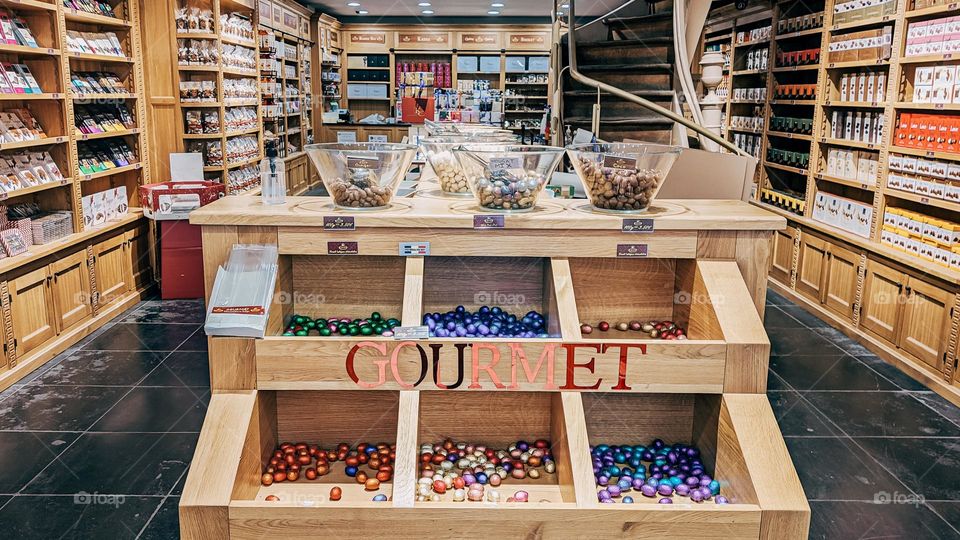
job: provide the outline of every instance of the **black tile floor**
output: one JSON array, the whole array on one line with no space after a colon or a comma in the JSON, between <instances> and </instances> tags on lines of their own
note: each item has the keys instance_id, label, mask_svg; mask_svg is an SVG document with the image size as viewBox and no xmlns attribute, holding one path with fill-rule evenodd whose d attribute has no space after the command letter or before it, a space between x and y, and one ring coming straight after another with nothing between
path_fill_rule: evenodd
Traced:
<instances>
[{"instance_id":1,"label":"black tile floor","mask_svg":"<svg viewBox=\"0 0 960 540\"><path fill-rule=\"evenodd\" d=\"M210 395L201 303L189 301L143 303L0 394L0 529L6 538L171 539L178 537L177 505ZM812 507L811 539L960 539L960 410L780 296L769 293L766 323L773 349L768 396Z\"/></svg>"}]
</instances>

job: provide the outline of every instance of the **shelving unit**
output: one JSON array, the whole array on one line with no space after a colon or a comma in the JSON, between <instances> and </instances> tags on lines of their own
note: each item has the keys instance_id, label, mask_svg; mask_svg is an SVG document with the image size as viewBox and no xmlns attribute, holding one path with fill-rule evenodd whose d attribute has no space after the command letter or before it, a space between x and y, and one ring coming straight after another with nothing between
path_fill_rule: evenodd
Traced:
<instances>
[{"instance_id":1,"label":"shelving unit","mask_svg":"<svg viewBox=\"0 0 960 540\"><path fill-rule=\"evenodd\" d=\"M150 181L142 65L139 3L127 0L109 2L116 17L85 13L64 7L60 1L22 0L0 2L0 9L23 21L38 46L32 48L28 43L0 45L0 60L26 66L42 92L0 94L0 113L23 108L45 133L44 139L0 142L0 156L5 160L24 153L48 154L63 178L49 175L51 180L0 192L6 218L6 207L35 203L41 212L65 212L71 215L72 232L41 244L30 245L25 253L0 258L0 330L5 347L0 358L0 389L4 389L138 301L151 283L148 238L139 207L138 186ZM125 108L130 124L126 130L84 135L77 127L82 107ZM71 51L67 46L67 31L114 32L123 50L122 58ZM89 221L85 217L83 198L100 192L121 193L119 188L126 190L126 199L116 201L130 211L106 221L94 220L92 205L87 205ZM113 72L127 92L112 94L81 94L71 81L90 71ZM107 167L99 155L95 166L87 154L92 147L122 143L133 152L135 165L111 165L104 170L87 174L80 169ZM26 169L18 163L13 171ZM3 229L15 226L11 221Z\"/></svg>"},{"instance_id":2,"label":"shelving unit","mask_svg":"<svg viewBox=\"0 0 960 540\"><path fill-rule=\"evenodd\" d=\"M827 51L832 37L891 27L891 58L832 61L824 54L818 63L816 100L803 103L769 99L770 116L783 109L812 111L813 133L809 137L793 135L793 144L811 147L809 170L785 170L784 166L766 161L756 203L790 219L788 230L775 234L774 259L770 274L772 286L829 320L835 326L955 403L960 404L960 377L958 367L958 331L960 327L960 270L885 242L892 227L884 227L887 210L911 212L937 220L960 224L960 204L941 195L908 191L899 187L900 177L925 178L919 174L891 170L891 159L920 158L960 166L960 152L898 146L895 134L901 114L955 115L960 107L953 103L913 103L915 74L918 67L960 65L956 55L939 53L907 56L907 24L939 19L957 9L951 2L913 10L915 0L904 0L880 7L869 17L834 23L834 0L826 1L824 30L774 36L774 42L808 40L812 43L821 35L820 50ZM882 139L874 143L835 137L832 115L846 112L883 119ZM821 194L861 203L869 216L858 232L824 220ZM844 75L863 72L885 75L884 99L847 100L840 98ZM876 175L838 174L830 171L830 150L858 153L867 165L876 162ZM765 155L771 145L790 140L772 128L767 117L764 131ZM772 4L774 25L789 12L791 1ZM793 189L785 190L774 175L781 170L797 180ZM790 71L773 69L768 77L778 78ZM952 182L939 180L938 185L950 187Z\"/></svg>"},{"instance_id":3,"label":"shelving unit","mask_svg":"<svg viewBox=\"0 0 960 540\"><path fill-rule=\"evenodd\" d=\"M677 209L647 214L655 231L643 236L647 257L619 258L618 244L640 242L618 216L579 211L572 200L550 201L549 212L507 216L504 230L474 231L474 216L436 199L412 197L395 209L352 215L319 207L296 212L296 227L290 227L291 210L260 205L245 198L227 198L192 213L191 222L203 227L207 291L234 244L251 240L279 246L278 290L301 290L304 300L273 303L264 339L209 338L212 398L179 505L183 539L258 537L266 533L308 537L321 522L326 534L371 536L389 528L395 536L430 536L452 514L491 535L616 536L629 527L631 535L712 536L793 540L807 537L810 511L764 392L770 344L762 326L766 276L753 270L766 267L771 233L786 221L740 201L683 201L683 209L667 200L657 203ZM616 441L646 444L655 438L699 445L705 468L721 482L731 504L690 504L680 497L671 506L638 496L634 504L600 505L590 462L590 445ZM447 438L496 446L517 439L548 439L558 470L538 479L504 480L499 492L529 491L530 502L453 502L448 492L439 502L416 500L419 445ZM320 318L330 309L351 317L374 311L399 319L404 328L421 324L423 314L463 306L479 309L478 290L502 290L507 276L509 292L524 295L512 309L544 312L548 337L518 340L487 338L294 337L281 334L294 313ZM287 438L327 447L342 440L363 441L366 437L396 445L393 476L379 485L382 502L337 470L321 478L263 485L260 481L272 449ZM659 340L581 333L579 322L599 317L673 319L690 330L689 340ZM430 256L398 257L397 239L431 241ZM353 217L357 231L320 232L331 217ZM355 242L356 256L331 255L328 243ZM350 413L313 421L318 403ZM345 286L359 278L382 285L374 291ZM561 244L548 240L575 224L577 230ZM293 197L290 206L317 203L316 199ZM332 486L343 486L341 501L328 496ZM677 301L677 291L689 291L692 303ZM324 297L322 306L308 299Z\"/></svg>"}]
</instances>

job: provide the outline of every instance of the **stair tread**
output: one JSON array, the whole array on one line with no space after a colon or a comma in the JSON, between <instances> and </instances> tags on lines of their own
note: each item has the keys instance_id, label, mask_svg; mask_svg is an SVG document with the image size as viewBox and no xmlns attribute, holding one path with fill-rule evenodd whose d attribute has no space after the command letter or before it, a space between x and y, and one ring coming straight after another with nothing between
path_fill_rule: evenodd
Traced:
<instances>
[{"instance_id":1,"label":"stair tread","mask_svg":"<svg viewBox=\"0 0 960 540\"><path fill-rule=\"evenodd\" d=\"M639 68L650 70L672 71L672 64L656 62L654 63L617 64L596 64L582 65L578 66L579 70L584 72L595 71L623 71L636 70Z\"/></svg>"},{"instance_id":2,"label":"stair tread","mask_svg":"<svg viewBox=\"0 0 960 540\"><path fill-rule=\"evenodd\" d=\"M650 117L633 117L611 118L605 118L601 117L600 124L617 125L631 125L650 126L669 125L674 122L671 120L652 113ZM588 124L592 123L592 118L587 116L571 116L563 118L565 123L576 124Z\"/></svg>"},{"instance_id":3,"label":"stair tread","mask_svg":"<svg viewBox=\"0 0 960 540\"><path fill-rule=\"evenodd\" d=\"M624 16L614 17L609 17L603 20L603 24L620 23L631 23L647 21L654 21L672 18L674 12L670 11L664 11L656 13L643 15Z\"/></svg>"},{"instance_id":4,"label":"stair tread","mask_svg":"<svg viewBox=\"0 0 960 540\"><path fill-rule=\"evenodd\" d=\"M675 91L671 90L661 90L647 89L645 90L637 90L627 91L630 93L642 97L673 97ZM565 96L596 96L596 90L568 90L563 92ZM607 92L601 91L601 94L605 96L609 96L613 94Z\"/></svg>"},{"instance_id":5,"label":"stair tread","mask_svg":"<svg viewBox=\"0 0 960 540\"><path fill-rule=\"evenodd\" d=\"M673 36L651 36L646 38L624 39L618 40L614 39L606 40L577 41L577 47L596 47L624 45L629 46L634 45L657 44L661 43L666 44L673 44ZM566 45L568 36L564 35L561 42Z\"/></svg>"}]
</instances>

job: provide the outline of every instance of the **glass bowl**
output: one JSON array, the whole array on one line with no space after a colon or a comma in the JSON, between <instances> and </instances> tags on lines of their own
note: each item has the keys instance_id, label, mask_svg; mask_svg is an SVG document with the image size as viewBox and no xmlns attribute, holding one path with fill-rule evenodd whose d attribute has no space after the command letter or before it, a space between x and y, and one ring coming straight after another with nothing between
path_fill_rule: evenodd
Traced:
<instances>
[{"instance_id":1,"label":"glass bowl","mask_svg":"<svg viewBox=\"0 0 960 540\"><path fill-rule=\"evenodd\" d=\"M507 147L514 141L505 141L497 135L489 136L452 136L430 137L421 140L420 147L426 159L436 176L442 192L447 195L462 197L470 197L470 190L466 178L466 174L455 157L453 151L464 144L468 144L472 147Z\"/></svg>"},{"instance_id":2,"label":"glass bowl","mask_svg":"<svg viewBox=\"0 0 960 540\"><path fill-rule=\"evenodd\" d=\"M453 134L459 133L456 129L457 123L448 121L439 122L437 121L425 120L424 126L429 136L435 136Z\"/></svg>"},{"instance_id":3,"label":"glass bowl","mask_svg":"<svg viewBox=\"0 0 960 540\"><path fill-rule=\"evenodd\" d=\"M582 183L592 206L597 210L629 213L646 211L654 201L666 177L681 151L680 147L642 143L587 143L568 147L569 157Z\"/></svg>"},{"instance_id":4,"label":"glass bowl","mask_svg":"<svg viewBox=\"0 0 960 540\"><path fill-rule=\"evenodd\" d=\"M413 145L388 143L325 143L305 146L305 151L316 167L327 190L336 207L353 210L371 210L388 208L399 184L404 178L416 154L417 146Z\"/></svg>"},{"instance_id":5,"label":"glass bowl","mask_svg":"<svg viewBox=\"0 0 960 540\"><path fill-rule=\"evenodd\" d=\"M499 145L492 147L484 145L477 146L467 143L452 150L466 176L467 182L479 206L483 209L500 212L521 212L533 210L540 195L559 163L564 153L564 148L541 146Z\"/></svg>"}]
</instances>

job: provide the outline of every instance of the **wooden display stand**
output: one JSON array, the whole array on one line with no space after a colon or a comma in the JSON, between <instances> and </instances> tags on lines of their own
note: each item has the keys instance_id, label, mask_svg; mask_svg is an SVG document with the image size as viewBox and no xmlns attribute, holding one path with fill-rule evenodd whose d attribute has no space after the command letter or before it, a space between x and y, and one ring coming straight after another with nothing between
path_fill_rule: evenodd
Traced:
<instances>
[{"instance_id":1,"label":"wooden display stand","mask_svg":"<svg viewBox=\"0 0 960 540\"><path fill-rule=\"evenodd\" d=\"M589 211L583 201L543 201L533 213L506 216L503 229L476 229L494 215L477 213L471 202L424 198L401 199L388 211L350 214L334 210L326 198L293 197L284 205L268 207L251 198L227 198L192 213L191 222L202 226L207 292L234 243L278 244L281 270L265 339L209 338L212 399L181 501L181 535L186 539L346 536L454 537L466 530L497 536L600 537L653 534L661 537L806 538L810 511L764 392L770 346L761 322L771 233L784 227L784 219L738 201L661 201L639 222ZM524 438L549 438L558 466L557 473L503 487L530 491L530 503L415 502L418 445L447 437L497 444ZM590 444L646 443L655 438L699 445L731 505L695 504L684 499L662 506L640 496L635 506L598 504L589 455ZM429 339L409 342L389 338L283 337L285 322L293 314L360 317L378 311L411 327L421 324L422 313L508 302L510 311L538 310L547 316L549 339ZM261 486L264 463L278 442L291 440L326 446L369 439L397 444L394 478L379 490L392 495L390 502L373 502L355 481L336 473L315 480ZM616 332L580 334L581 320L674 319L688 331L688 341L632 339ZM429 256L401 257L398 242L429 243ZM330 230L333 216L352 219L355 230ZM343 499L333 503L328 496L332 484L343 486ZM647 233L624 232L632 226L646 227Z\"/></svg>"}]
</instances>

